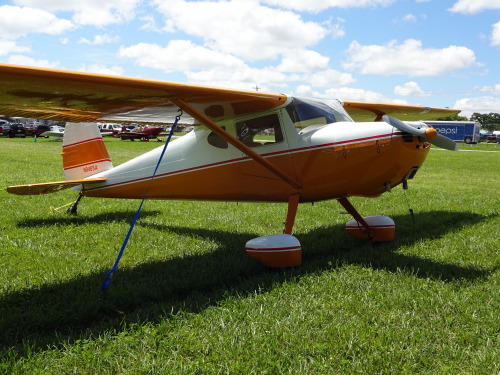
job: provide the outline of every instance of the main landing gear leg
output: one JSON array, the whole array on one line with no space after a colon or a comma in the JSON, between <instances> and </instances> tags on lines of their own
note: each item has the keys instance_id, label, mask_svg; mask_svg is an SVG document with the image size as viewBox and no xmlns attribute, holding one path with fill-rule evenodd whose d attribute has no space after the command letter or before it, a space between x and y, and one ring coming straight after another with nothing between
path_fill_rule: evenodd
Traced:
<instances>
[{"instance_id":1,"label":"main landing gear leg","mask_svg":"<svg viewBox=\"0 0 500 375\"><path fill-rule=\"evenodd\" d=\"M358 223L358 224L362 226L358 228L363 232L367 239L371 241L374 239L374 235L373 231L370 227L366 221L358 212L346 197L338 198L338 201L344 208Z\"/></svg>"},{"instance_id":2,"label":"main landing gear leg","mask_svg":"<svg viewBox=\"0 0 500 375\"><path fill-rule=\"evenodd\" d=\"M299 202L300 196L299 194L295 194L290 196L288 202L288 206L287 217L285 225L284 234L288 234L291 235L293 231L293 227Z\"/></svg>"},{"instance_id":3,"label":"main landing gear leg","mask_svg":"<svg viewBox=\"0 0 500 375\"><path fill-rule=\"evenodd\" d=\"M370 241L371 242L386 242L393 241L395 234L395 226L394 222L390 217L384 216L374 216L362 217L352 205L345 196L344 198L337 199L341 205L346 209L348 213L352 215L354 219L347 223L346 226L347 233L357 238Z\"/></svg>"},{"instance_id":4,"label":"main landing gear leg","mask_svg":"<svg viewBox=\"0 0 500 375\"><path fill-rule=\"evenodd\" d=\"M67 213L73 215L77 215L77 208L80 201L83 197L83 196L84 195L80 194L75 202L67 209Z\"/></svg>"}]
</instances>

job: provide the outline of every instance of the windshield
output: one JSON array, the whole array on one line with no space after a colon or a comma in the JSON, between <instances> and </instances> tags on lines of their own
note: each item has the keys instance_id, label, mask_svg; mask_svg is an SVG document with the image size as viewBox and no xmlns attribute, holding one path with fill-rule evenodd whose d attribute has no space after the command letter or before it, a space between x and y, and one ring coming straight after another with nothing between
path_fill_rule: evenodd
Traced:
<instances>
[{"instance_id":1,"label":"windshield","mask_svg":"<svg viewBox=\"0 0 500 375\"><path fill-rule=\"evenodd\" d=\"M338 100L332 99L324 99L302 98L293 97L291 103L285 108L296 127L304 127L314 125L324 125L336 122L353 122Z\"/></svg>"}]
</instances>

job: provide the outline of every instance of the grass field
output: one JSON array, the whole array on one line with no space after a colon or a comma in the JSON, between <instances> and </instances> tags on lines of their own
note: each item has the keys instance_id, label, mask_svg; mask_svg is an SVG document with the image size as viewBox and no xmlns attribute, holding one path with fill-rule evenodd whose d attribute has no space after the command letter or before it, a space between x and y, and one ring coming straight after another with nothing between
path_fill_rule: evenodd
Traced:
<instances>
[{"instance_id":1,"label":"grass field","mask_svg":"<svg viewBox=\"0 0 500 375\"><path fill-rule=\"evenodd\" d=\"M290 270L268 270L245 255L244 243L253 237L282 232L287 206L280 204L147 201L109 290L105 295L99 289L104 276L113 264L139 202L131 200L82 199L77 217L66 216L65 209L50 210L75 200L76 194L73 190L45 196L21 197L6 194L5 185L62 180L60 143L43 140L1 138L0 143L1 156L0 227L0 374L437 374L498 374L500 370L500 270L500 152L452 152L433 150L406 193L399 187L377 199L351 199L362 215L391 215L398 227L394 243L372 246L345 235L344 224L350 219L335 200L300 206L294 230L303 247L303 265ZM122 142L107 138L106 143L115 165L161 144L154 142ZM500 151L492 144L466 146L472 150ZM415 211L415 223L408 214L409 207Z\"/></svg>"}]
</instances>

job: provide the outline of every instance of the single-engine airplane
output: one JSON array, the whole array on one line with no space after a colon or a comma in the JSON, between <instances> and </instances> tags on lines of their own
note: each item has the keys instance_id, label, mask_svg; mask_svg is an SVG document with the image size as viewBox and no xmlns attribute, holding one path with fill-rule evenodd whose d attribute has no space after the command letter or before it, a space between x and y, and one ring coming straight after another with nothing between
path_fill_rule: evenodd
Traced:
<instances>
[{"instance_id":1,"label":"single-engine airplane","mask_svg":"<svg viewBox=\"0 0 500 375\"><path fill-rule=\"evenodd\" d=\"M63 128L59 126L50 126L50 130L44 132L39 135L42 137L50 137L54 140L62 140L64 133L64 128Z\"/></svg>"},{"instance_id":2,"label":"single-engine airplane","mask_svg":"<svg viewBox=\"0 0 500 375\"><path fill-rule=\"evenodd\" d=\"M260 237L247 242L246 251L252 257L270 267L283 267L300 265L302 257L300 242L292 234L298 203L335 199L354 217L346 226L347 233L371 241L388 241L394 239L395 223L387 216L362 217L347 199L352 196L376 197L400 184L406 185L422 165L432 145L456 151L457 145L422 122L407 121L432 119L457 114L458 110L405 105L368 103L297 97L259 92L216 88L184 84L8 65L0 65L0 113L12 116L69 121L64 134L62 155L65 181L7 187L8 192L21 195L46 194L69 188L79 190L79 197L143 198L147 189L149 199L170 199L268 202L284 202L289 205L283 233ZM180 110L195 124L193 132L171 142L162 160L163 146L118 166L113 165L95 122L173 123Z\"/></svg>"}]
</instances>

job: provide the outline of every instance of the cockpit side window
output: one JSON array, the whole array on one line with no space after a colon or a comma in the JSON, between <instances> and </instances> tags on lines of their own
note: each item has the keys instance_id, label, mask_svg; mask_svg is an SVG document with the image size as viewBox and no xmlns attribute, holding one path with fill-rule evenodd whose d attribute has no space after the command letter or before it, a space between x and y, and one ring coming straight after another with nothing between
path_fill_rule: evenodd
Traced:
<instances>
[{"instance_id":1,"label":"cockpit side window","mask_svg":"<svg viewBox=\"0 0 500 375\"><path fill-rule=\"evenodd\" d=\"M255 147L267 145L275 143L283 142L284 139L278 115L276 114L272 114L261 117L247 120L236 123L236 130L237 138L243 143L250 147Z\"/></svg>"}]
</instances>

